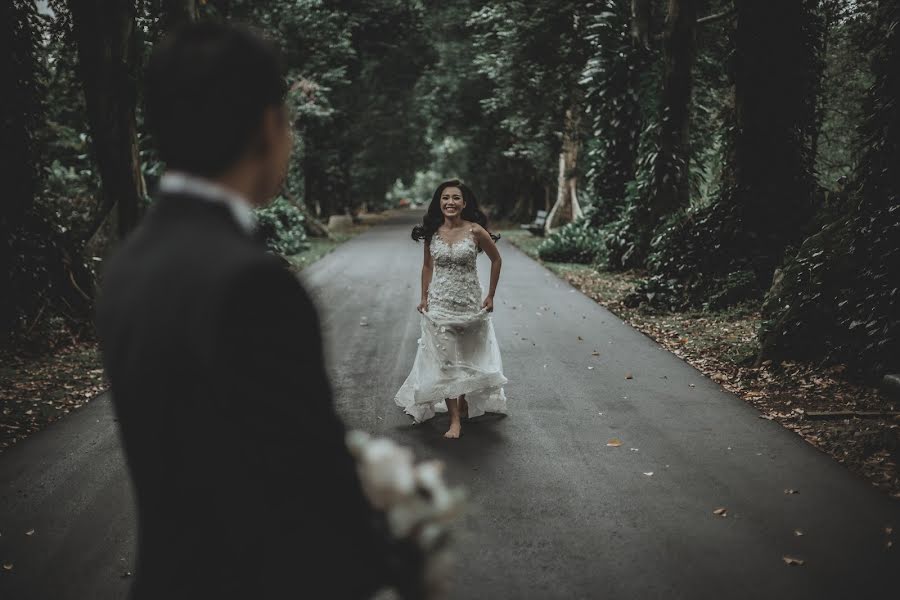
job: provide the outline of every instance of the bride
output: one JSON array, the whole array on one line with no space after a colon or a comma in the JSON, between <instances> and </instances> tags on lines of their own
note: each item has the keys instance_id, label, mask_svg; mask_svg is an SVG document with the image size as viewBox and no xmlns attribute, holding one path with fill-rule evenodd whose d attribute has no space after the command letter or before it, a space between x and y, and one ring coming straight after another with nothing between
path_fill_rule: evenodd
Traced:
<instances>
[{"instance_id":1,"label":"bride","mask_svg":"<svg viewBox=\"0 0 900 600\"><path fill-rule=\"evenodd\" d=\"M459 438L461 431L461 417L476 417L487 412L506 413L506 400L503 387L507 380L502 373L502 362L490 316L501 269L501 258L494 242L498 238L486 230L487 218L479 209L473 191L456 179L441 183L435 192L422 224L413 228L412 237L415 241L424 240L424 259L422 271L422 297L417 309L421 314L421 336L412 370L395 397L395 402L419 423L433 417L436 411L449 411L450 426L444 437ZM484 300L476 269L476 257L482 251L491 259L491 270L489 290Z\"/></svg>"}]
</instances>

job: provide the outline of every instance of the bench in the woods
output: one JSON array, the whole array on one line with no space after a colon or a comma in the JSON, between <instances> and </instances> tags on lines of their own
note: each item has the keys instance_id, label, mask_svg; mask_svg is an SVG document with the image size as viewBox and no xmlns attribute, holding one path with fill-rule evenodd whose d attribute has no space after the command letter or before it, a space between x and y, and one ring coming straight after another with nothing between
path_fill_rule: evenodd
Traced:
<instances>
[{"instance_id":1,"label":"bench in the woods","mask_svg":"<svg viewBox=\"0 0 900 600\"><path fill-rule=\"evenodd\" d=\"M543 236L547 217L547 211L543 210L538 210L532 223L524 224L520 225L521 228L530 232L535 235Z\"/></svg>"}]
</instances>

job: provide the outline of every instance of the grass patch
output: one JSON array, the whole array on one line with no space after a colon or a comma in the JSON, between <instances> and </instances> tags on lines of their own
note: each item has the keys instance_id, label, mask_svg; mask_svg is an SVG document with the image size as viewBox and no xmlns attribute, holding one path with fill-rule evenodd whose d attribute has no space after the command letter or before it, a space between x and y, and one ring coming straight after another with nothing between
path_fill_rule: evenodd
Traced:
<instances>
[{"instance_id":1,"label":"grass patch","mask_svg":"<svg viewBox=\"0 0 900 600\"><path fill-rule=\"evenodd\" d=\"M324 257L344 242L353 237L357 233L351 232L344 233L334 233L331 238L308 238L306 241L309 247L301 253L287 257L287 259L295 269L299 271L304 269Z\"/></svg>"}]
</instances>

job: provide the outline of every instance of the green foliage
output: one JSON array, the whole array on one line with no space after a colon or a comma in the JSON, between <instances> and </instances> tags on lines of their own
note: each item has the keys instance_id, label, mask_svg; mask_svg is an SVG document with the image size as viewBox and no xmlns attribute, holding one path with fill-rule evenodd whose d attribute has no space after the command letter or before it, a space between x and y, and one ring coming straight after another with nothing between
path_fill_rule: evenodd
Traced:
<instances>
[{"instance_id":1,"label":"green foliage","mask_svg":"<svg viewBox=\"0 0 900 600\"><path fill-rule=\"evenodd\" d=\"M305 218L302 211L283 197L278 197L268 206L256 210L258 232L264 238L267 245L270 249L280 254L288 256L300 253L307 248L305 227L304 226Z\"/></svg>"},{"instance_id":2,"label":"green foliage","mask_svg":"<svg viewBox=\"0 0 900 600\"><path fill-rule=\"evenodd\" d=\"M603 232L592 224L592 214L597 210L590 206L583 217L558 229L546 237L537 249L539 257L544 260L555 262L594 264L603 259L605 249L604 245Z\"/></svg>"}]
</instances>

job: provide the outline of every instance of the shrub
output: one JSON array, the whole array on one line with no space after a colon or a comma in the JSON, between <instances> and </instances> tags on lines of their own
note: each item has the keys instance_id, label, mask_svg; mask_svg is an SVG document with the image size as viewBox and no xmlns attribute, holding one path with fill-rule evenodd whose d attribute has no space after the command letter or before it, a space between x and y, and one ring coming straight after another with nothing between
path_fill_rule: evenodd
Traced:
<instances>
[{"instance_id":1,"label":"shrub","mask_svg":"<svg viewBox=\"0 0 900 600\"><path fill-rule=\"evenodd\" d=\"M301 210L284 198L279 196L276 200L267 207L256 210L258 222L258 230L269 248L275 252L287 256L299 253L307 248L304 224L305 216Z\"/></svg>"},{"instance_id":2,"label":"shrub","mask_svg":"<svg viewBox=\"0 0 900 600\"><path fill-rule=\"evenodd\" d=\"M554 262L562 262L588 264L596 263L603 258L604 249L602 232L592 225L590 215L586 213L583 218L568 224L549 235L538 247L538 253L541 259Z\"/></svg>"}]
</instances>

